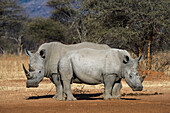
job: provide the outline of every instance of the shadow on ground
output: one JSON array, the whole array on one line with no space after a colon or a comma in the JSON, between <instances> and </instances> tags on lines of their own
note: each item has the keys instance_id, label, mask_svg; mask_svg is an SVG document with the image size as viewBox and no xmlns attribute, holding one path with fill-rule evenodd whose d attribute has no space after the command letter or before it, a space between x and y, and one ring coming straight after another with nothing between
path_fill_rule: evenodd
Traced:
<instances>
[{"instance_id":1,"label":"shadow on ground","mask_svg":"<svg viewBox=\"0 0 170 113\"><path fill-rule=\"evenodd\" d=\"M43 95L41 96L32 96L27 98L26 100L31 100L38 99L51 98L55 95Z\"/></svg>"},{"instance_id":2,"label":"shadow on ground","mask_svg":"<svg viewBox=\"0 0 170 113\"><path fill-rule=\"evenodd\" d=\"M96 93L94 94L74 94L75 98L77 98L77 100L101 100L104 99L100 96L104 94L102 93Z\"/></svg>"},{"instance_id":3,"label":"shadow on ground","mask_svg":"<svg viewBox=\"0 0 170 113\"><path fill-rule=\"evenodd\" d=\"M142 99L130 98L119 98L122 100L140 100Z\"/></svg>"},{"instance_id":4,"label":"shadow on ground","mask_svg":"<svg viewBox=\"0 0 170 113\"><path fill-rule=\"evenodd\" d=\"M77 100L103 100L102 95L104 94L102 93L96 93L94 94L73 94L76 99L77 97ZM140 99L132 98L127 98L129 97L126 98L125 96L144 96L159 95L163 95L163 93L159 93L155 92L156 93L130 93L126 94L124 93L122 94L122 98L119 99L126 100L138 100ZM55 95L44 95L40 96L32 96L27 98L26 100L42 99L47 98L51 98Z\"/></svg>"},{"instance_id":5,"label":"shadow on ground","mask_svg":"<svg viewBox=\"0 0 170 113\"><path fill-rule=\"evenodd\" d=\"M97 93L95 94L72 94L76 97L74 98L77 98L77 100L101 100L103 99L99 97L104 93ZM27 98L26 100L33 100L36 99L34 100L38 99L51 98L55 95L43 95L41 96L32 96Z\"/></svg>"},{"instance_id":6,"label":"shadow on ground","mask_svg":"<svg viewBox=\"0 0 170 113\"><path fill-rule=\"evenodd\" d=\"M124 93L120 95L124 96L145 96L158 95L163 95L163 93L153 92L155 93L126 93L128 94Z\"/></svg>"}]
</instances>

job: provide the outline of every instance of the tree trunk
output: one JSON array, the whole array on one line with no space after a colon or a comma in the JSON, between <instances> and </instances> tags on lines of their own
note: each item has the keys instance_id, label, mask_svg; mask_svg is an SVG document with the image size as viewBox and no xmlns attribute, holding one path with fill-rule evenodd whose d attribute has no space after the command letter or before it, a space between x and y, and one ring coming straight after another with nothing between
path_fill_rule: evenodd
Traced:
<instances>
[{"instance_id":1,"label":"tree trunk","mask_svg":"<svg viewBox=\"0 0 170 113\"><path fill-rule=\"evenodd\" d=\"M18 55L21 56L22 54L22 49L23 51L22 47L23 49L22 41L23 35L20 35L18 39L18 50L17 48L18 52Z\"/></svg>"},{"instance_id":2,"label":"tree trunk","mask_svg":"<svg viewBox=\"0 0 170 113\"><path fill-rule=\"evenodd\" d=\"M78 28L77 27L77 31L80 42L82 42L82 37Z\"/></svg>"},{"instance_id":3,"label":"tree trunk","mask_svg":"<svg viewBox=\"0 0 170 113\"><path fill-rule=\"evenodd\" d=\"M4 50L2 46L0 49L1 50L3 55L7 54L7 51Z\"/></svg>"},{"instance_id":4,"label":"tree trunk","mask_svg":"<svg viewBox=\"0 0 170 113\"><path fill-rule=\"evenodd\" d=\"M147 65L147 69L150 70L151 68L151 61L150 63L151 59L151 38L148 34L149 43L148 41L148 52Z\"/></svg>"}]
</instances>

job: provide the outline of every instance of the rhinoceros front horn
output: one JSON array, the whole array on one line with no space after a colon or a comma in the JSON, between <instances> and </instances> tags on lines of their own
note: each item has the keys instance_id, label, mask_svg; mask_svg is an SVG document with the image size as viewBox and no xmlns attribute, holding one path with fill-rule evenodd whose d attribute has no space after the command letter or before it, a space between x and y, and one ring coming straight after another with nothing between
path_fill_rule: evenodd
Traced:
<instances>
[{"instance_id":1,"label":"rhinoceros front horn","mask_svg":"<svg viewBox=\"0 0 170 113\"><path fill-rule=\"evenodd\" d=\"M141 84L143 82L146 76L145 74L144 76L140 77Z\"/></svg>"},{"instance_id":2,"label":"rhinoceros front horn","mask_svg":"<svg viewBox=\"0 0 170 113\"><path fill-rule=\"evenodd\" d=\"M29 78L33 78L32 77L29 72L30 71L27 71L23 63L23 68L26 76L29 80Z\"/></svg>"}]
</instances>

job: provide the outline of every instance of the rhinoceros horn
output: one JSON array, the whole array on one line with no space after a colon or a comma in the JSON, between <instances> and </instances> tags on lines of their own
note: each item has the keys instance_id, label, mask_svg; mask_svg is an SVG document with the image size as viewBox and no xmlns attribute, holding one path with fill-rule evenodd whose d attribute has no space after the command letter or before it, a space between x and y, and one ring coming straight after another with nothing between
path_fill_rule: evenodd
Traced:
<instances>
[{"instance_id":1,"label":"rhinoceros horn","mask_svg":"<svg viewBox=\"0 0 170 113\"><path fill-rule=\"evenodd\" d=\"M25 74L28 79L32 78L31 73L30 75L29 71L27 71L23 63L23 67Z\"/></svg>"},{"instance_id":2,"label":"rhinoceros horn","mask_svg":"<svg viewBox=\"0 0 170 113\"><path fill-rule=\"evenodd\" d=\"M144 76L140 77L140 81L143 82L146 76L145 74Z\"/></svg>"}]
</instances>

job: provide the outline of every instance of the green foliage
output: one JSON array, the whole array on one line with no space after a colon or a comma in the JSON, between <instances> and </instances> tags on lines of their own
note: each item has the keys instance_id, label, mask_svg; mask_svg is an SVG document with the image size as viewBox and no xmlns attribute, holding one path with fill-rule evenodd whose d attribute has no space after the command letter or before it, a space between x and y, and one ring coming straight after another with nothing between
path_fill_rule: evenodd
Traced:
<instances>
[{"instance_id":1,"label":"green foliage","mask_svg":"<svg viewBox=\"0 0 170 113\"><path fill-rule=\"evenodd\" d=\"M139 51L146 51L147 44L150 36L152 39L153 48L161 43L159 40L163 37L167 40L169 39L169 31L167 30L169 23L169 9L168 7L169 1L161 0L115 0L67 0L69 1L60 0L62 1L56 0L49 1L49 6L53 6L54 10L51 18L62 23L62 24L67 25L70 29L70 34L75 38L73 38L75 42L89 41L99 43L104 43L108 44L112 47L123 48L133 51L137 56L139 53ZM63 19L63 15L65 16Z\"/></svg>"},{"instance_id":2,"label":"green foliage","mask_svg":"<svg viewBox=\"0 0 170 113\"><path fill-rule=\"evenodd\" d=\"M55 41L59 41L65 43L76 43L80 42L87 41L98 43L103 43L107 44L112 47L121 48L133 51L138 56L140 51L145 52L147 48L148 40L152 39L152 51L160 50L169 49L170 40L169 29L169 8L168 6L170 2L167 0L49 0L48 5L49 7L53 7L52 15L49 19L39 18L30 20L26 22L26 19L22 12L22 7L17 4L16 0L0 0L0 44L5 42L11 45L1 44L1 47L9 48L11 47L16 48L16 44L18 43L18 38L22 33L24 37L24 45L36 46L33 44L40 44L46 42ZM13 39L8 42L9 39Z\"/></svg>"},{"instance_id":3,"label":"green foliage","mask_svg":"<svg viewBox=\"0 0 170 113\"><path fill-rule=\"evenodd\" d=\"M125 33L129 36L129 42L124 45L132 46L131 45L136 48L131 48L138 56L139 49L143 51L144 51L145 48L144 47L148 42L148 40L152 40L152 42L154 42L154 40L157 40L163 36L163 34L168 33L166 32L161 31L166 28L168 24L167 24L169 16L168 17L169 12L168 7L168 3L163 2L165 1L157 0L149 0L151 1L146 0L142 0L140 1L134 0L134 1L128 4L127 6L129 7L130 11L128 14L129 20L127 23L127 24L126 28L130 30L131 32L127 33L129 34ZM152 43L153 45L151 46L155 46L159 44L159 43Z\"/></svg>"},{"instance_id":4,"label":"green foliage","mask_svg":"<svg viewBox=\"0 0 170 113\"><path fill-rule=\"evenodd\" d=\"M17 4L16 0L0 0L0 21L1 19L0 24L0 29L1 33L0 33L2 37L5 33L9 32L8 33L12 35L13 35L21 31L22 24L25 18L23 15L22 11L23 13L23 11L22 7L18 5Z\"/></svg>"},{"instance_id":5,"label":"green foliage","mask_svg":"<svg viewBox=\"0 0 170 113\"><path fill-rule=\"evenodd\" d=\"M99 1L93 0L95 1L89 1L89 3L94 5L89 5L90 11L90 13L92 13L93 18L98 18L94 21L100 24L96 25L98 26L102 26L98 28L101 28L100 32L101 33L97 32L96 31L97 35L102 33L102 29L105 31L104 34L107 34L104 39L105 39L107 44L111 45L113 47L125 48L130 50L134 52L134 53L138 55L139 54L139 50L144 51L145 47L148 42L148 35L154 39L151 40L158 40L162 35L167 33L168 32L163 32L162 29L166 30L165 29L168 25L169 16L168 3L160 1L160 0L155 1L155 0L150 1L146 0L125 0L127 1L117 0Z\"/></svg>"},{"instance_id":6,"label":"green foliage","mask_svg":"<svg viewBox=\"0 0 170 113\"><path fill-rule=\"evenodd\" d=\"M30 22L29 22L26 24L25 33L24 33L26 38L29 40L32 40L34 42L38 42L42 43L52 41L58 41L62 42L65 41L65 35L64 37L65 33L64 35L65 31L65 28L60 24L59 23L52 20L50 19L38 18L36 19L35 19Z\"/></svg>"},{"instance_id":7,"label":"green foliage","mask_svg":"<svg viewBox=\"0 0 170 113\"><path fill-rule=\"evenodd\" d=\"M25 19L26 19L24 15L23 14L23 10L21 6L19 5L18 4L16 0L0 0L0 43L2 48L7 49L9 50L7 51L14 51L16 48L17 42L18 44L18 39L19 35L21 35Z\"/></svg>"},{"instance_id":8,"label":"green foliage","mask_svg":"<svg viewBox=\"0 0 170 113\"><path fill-rule=\"evenodd\" d=\"M52 15L51 18L56 21L58 21L63 24L67 25L71 25L70 24L73 20L73 18L77 16L78 12L77 8L78 9L76 6L77 6L76 2L79 0L51 0L48 2L48 6L53 7L54 9L54 11L52 11Z\"/></svg>"}]
</instances>

